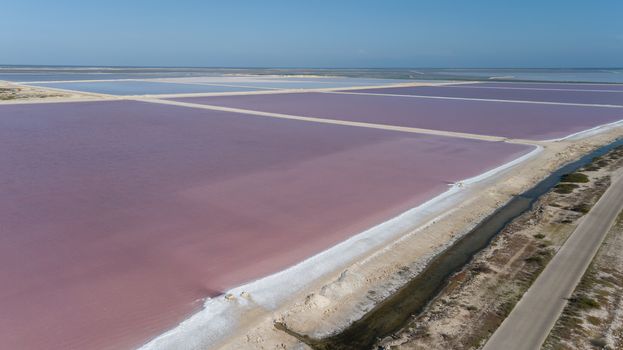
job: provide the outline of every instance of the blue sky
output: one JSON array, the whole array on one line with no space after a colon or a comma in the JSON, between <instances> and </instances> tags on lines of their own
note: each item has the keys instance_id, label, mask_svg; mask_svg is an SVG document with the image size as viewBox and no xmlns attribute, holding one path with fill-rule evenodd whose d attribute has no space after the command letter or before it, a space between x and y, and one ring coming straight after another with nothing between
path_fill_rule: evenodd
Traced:
<instances>
[{"instance_id":1,"label":"blue sky","mask_svg":"<svg viewBox=\"0 0 623 350\"><path fill-rule=\"evenodd\" d=\"M623 0L484 1L406 0L353 1L349 0L290 0L168 1L150 0L64 1L0 0L0 64L126 65L183 66L333 67L623 67Z\"/></svg>"}]
</instances>

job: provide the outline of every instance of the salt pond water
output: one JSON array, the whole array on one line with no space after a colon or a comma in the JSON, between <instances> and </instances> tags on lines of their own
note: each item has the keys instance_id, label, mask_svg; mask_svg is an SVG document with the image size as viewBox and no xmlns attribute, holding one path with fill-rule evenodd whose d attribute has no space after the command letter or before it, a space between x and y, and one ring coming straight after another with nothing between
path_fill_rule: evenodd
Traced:
<instances>
[{"instance_id":1,"label":"salt pond water","mask_svg":"<svg viewBox=\"0 0 623 350\"><path fill-rule=\"evenodd\" d=\"M0 243L0 349L119 349L136 347L173 326L201 307L203 298L218 295L228 289L285 268L422 203L447 190L450 183L482 173L521 156L533 149L527 146L287 120L131 101L96 102L0 105L0 220L2 227Z\"/></svg>"},{"instance_id":2,"label":"salt pond water","mask_svg":"<svg viewBox=\"0 0 623 350\"><path fill-rule=\"evenodd\" d=\"M158 94L175 94L198 93L210 93L231 92L252 91L257 90L253 88L226 86L191 84L167 83L162 82L140 81L104 81L100 82L71 82L49 83L36 83L30 85L86 92L116 95L135 95Z\"/></svg>"}]
</instances>

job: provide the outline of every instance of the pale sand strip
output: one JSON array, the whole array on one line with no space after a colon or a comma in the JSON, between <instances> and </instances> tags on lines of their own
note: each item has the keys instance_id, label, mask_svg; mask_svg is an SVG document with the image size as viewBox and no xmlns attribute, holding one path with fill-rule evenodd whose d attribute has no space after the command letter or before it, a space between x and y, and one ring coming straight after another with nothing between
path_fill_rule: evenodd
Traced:
<instances>
[{"instance_id":1,"label":"pale sand strip","mask_svg":"<svg viewBox=\"0 0 623 350\"><path fill-rule=\"evenodd\" d=\"M415 95L388 94L376 93L354 92L336 91L327 92L325 93L342 94L364 95L377 96L391 96L395 97L418 98L432 99L451 100L481 101L490 102L513 103L538 104L549 105L581 106L590 107L619 108L623 108L623 106L614 105L598 104L565 103L561 102L530 101L520 100L485 99L481 98L452 97L435 96Z\"/></svg>"},{"instance_id":2,"label":"pale sand strip","mask_svg":"<svg viewBox=\"0 0 623 350\"><path fill-rule=\"evenodd\" d=\"M193 103L165 100L150 98L137 98L134 100L152 103L166 104L194 108L198 108L212 110L277 118L337 125L361 127L423 134L471 139L495 142L505 142L534 145L539 143L531 140L509 139L504 137L455 132L438 130L408 127L391 125L349 121L325 118L307 117L243 109Z\"/></svg>"},{"instance_id":3,"label":"pale sand strip","mask_svg":"<svg viewBox=\"0 0 623 350\"><path fill-rule=\"evenodd\" d=\"M81 94L87 96L93 96L103 98L116 98L120 96L106 94L102 93L86 92L80 90L76 90L57 88L52 87L42 86L23 84L15 84L17 85L36 89L53 91L66 93L77 94Z\"/></svg>"},{"instance_id":4,"label":"pale sand strip","mask_svg":"<svg viewBox=\"0 0 623 350\"><path fill-rule=\"evenodd\" d=\"M18 96L12 99L0 100L0 105L19 104L59 103L68 102L75 102L98 101L108 100L116 97L102 94L95 94L77 91L57 89L50 89L43 87L26 85L0 80L0 87L11 88L17 88L19 91Z\"/></svg>"}]
</instances>

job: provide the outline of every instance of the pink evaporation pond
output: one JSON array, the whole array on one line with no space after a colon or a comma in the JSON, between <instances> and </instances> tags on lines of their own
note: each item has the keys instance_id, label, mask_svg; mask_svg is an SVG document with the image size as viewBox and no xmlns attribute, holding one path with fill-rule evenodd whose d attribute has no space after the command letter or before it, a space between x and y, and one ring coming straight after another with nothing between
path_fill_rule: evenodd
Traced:
<instances>
[{"instance_id":1,"label":"pink evaporation pond","mask_svg":"<svg viewBox=\"0 0 623 350\"><path fill-rule=\"evenodd\" d=\"M528 146L460 139L278 119L130 101L0 105L0 311L0 349L120 349L137 347L174 326L201 307L203 298L217 295L232 287L285 268L444 192L450 183L482 173L531 151Z\"/></svg>"},{"instance_id":2,"label":"pink evaporation pond","mask_svg":"<svg viewBox=\"0 0 623 350\"><path fill-rule=\"evenodd\" d=\"M614 91L623 92L623 84L599 84L595 83L591 84L573 83L529 83L527 82L523 83L519 82L515 83L509 82L483 82L485 83L463 84L457 84L451 86L473 86L491 88L510 88L533 89L549 89L572 90L602 91Z\"/></svg>"},{"instance_id":3,"label":"pink evaporation pond","mask_svg":"<svg viewBox=\"0 0 623 350\"><path fill-rule=\"evenodd\" d=\"M623 108L559 105L532 103L519 103L437 98L422 98L411 96L391 96L326 93L291 93L281 94L179 98L173 99L178 101L294 115L420 128L535 140L546 140L560 138L601 125L617 121L623 120Z\"/></svg>"},{"instance_id":4,"label":"pink evaporation pond","mask_svg":"<svg viewBox=\"0 0 623 350\"><path fill-rule=\"evenodd\" d=\"M602 105L623 106L623 91L612 91L602 90L596 91L551 89L547 90L543 90L507 88L495 88L481 87L477 84L465 84L467 85L444 86L419 86L413 87L379 88L365 89L352 91L358 93L389 94L412 96L433 96L459 98L504 100L517 101L546 102L581 104L591 104Z\"/></svg>"}]
</instances>

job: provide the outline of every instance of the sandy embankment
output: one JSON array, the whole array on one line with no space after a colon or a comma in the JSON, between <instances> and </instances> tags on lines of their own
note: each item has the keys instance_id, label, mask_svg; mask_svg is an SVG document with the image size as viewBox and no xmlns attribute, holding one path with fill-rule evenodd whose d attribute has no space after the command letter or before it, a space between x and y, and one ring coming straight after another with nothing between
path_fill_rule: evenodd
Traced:
<instances>
[{"instance_id":1,"label":"sandy embankment","mask_svg":"<svg viewBox=\"0 0 623 350\"><path fill-rule=\"evenodd\" d=\"M0 104L35 103L66 102L93 101L116 99L117 97L109 95L81 92L54 88L33 86L14 83L7 81L0 80Z\"/></svg>"},{"instance_id":2,"label":"sandy embankment","mask_svg":"<svg viewBox=\"0 0 623 350\"><path fill-rule=\"evenodd\" d=\"M428 306L421 314L411 320L399 331L380 342L384 349L479 349L503 321L550 260L574 231L581 219L599 199L609 186L611 174L623 165L623 150L611 152L577 172L586 176L588 181L581 179L567 180L540 197L533 207L508 224L493 240L490 245L477 254L470 263L450 278L447 286Z\"/></svg>"},{"instance_id":3,"label":"sandy embankment","mask_svg":"<svg viewBox=\"0 0 623 350\"><path fill-rule=\"evenodd\" d=\"M17 84L5 81L0 81L0 104L26 103L49 102L66 102L92 100L100 100L109 97L107 96L97 95L57 89L45 88L41 88Z\"/></svg>"},{"instance_id":4,"label":"sandy embankment","mask_svg":"<svg viewBox=\"0 0 623 350\"><path fill-rule=\"evenodd\" d=\"M544 147L540 153L513 167L481 181L465 185L453 195L419 212L410 225L391 227L401 232L391 244L385 244L358 256L356 262L339 266L330 273L317 277L312 273L302 275L304 289L298 280L291 284L284 280L278 289L274 287L280 274L255 282L253 288L240 287L232 290L231 294L208 301L204 310L174 329L146 345L143 349L156 349L183 346L190 348L247 349L306 348L295 339L273 327L275 321L283 322L292 330L315 337L326 336L342 329L355 320L418 273L433 256L451 244L515 195L526 190L563 164L615 139L623 134L623 127L618 126L598 134L589 133L582 139L575 138L553 142L534 142ZM319 271L332 261L323 261L322 255L315 257Z\"/></svg>"}]
</instances>

